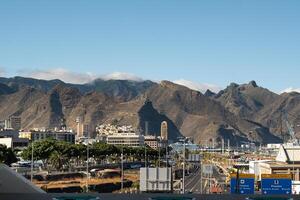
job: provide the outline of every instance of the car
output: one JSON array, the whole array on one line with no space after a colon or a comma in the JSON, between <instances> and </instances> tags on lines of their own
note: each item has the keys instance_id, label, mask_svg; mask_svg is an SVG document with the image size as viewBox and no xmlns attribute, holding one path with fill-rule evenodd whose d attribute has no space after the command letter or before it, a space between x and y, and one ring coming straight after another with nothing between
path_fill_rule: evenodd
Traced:
<instances>
[{"instance_id":1,"label":"car","mask_svg":"<svg viewBox=\"0 0 300 200\"><path fill-rule=\"evenodd\" d=\"M142 165L140 164L134 164L130 165L130 168L133 169L138 169L142 167Z\"/></svg>"}]
</instances>

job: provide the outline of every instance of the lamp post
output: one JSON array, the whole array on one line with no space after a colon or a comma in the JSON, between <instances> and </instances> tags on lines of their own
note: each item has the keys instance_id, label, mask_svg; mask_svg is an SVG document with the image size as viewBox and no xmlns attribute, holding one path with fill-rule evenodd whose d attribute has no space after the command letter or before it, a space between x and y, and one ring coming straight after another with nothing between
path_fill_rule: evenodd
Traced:
<instances>
[{"instance_id":1,"label":"lamp post","mask_svg":"<svg viewBox=\"0 0 300 200\"><path fill-rule=\"evenodd\" d=\"M124 186L123 181L124 183L124 173L123 170L124 172L123 159L123 153L124 155L123 151L123 147L122 145L121 154L121 193L123 190Z\"/></svg>"},{"instance_id":2,"label":"lamp post","mask_svg":"<svg viewBox=\"0 0 300 200\"><path fill-rule=\"evenodd\" d=\"M86 191L88 194L89 190L89 182L88 184L89 180L89 132L88 130L87 145L87 166L86 170L87 176L86 187Z\"/></svg>"},{"instance_id":3,"label":"lamp post","mask_svg":"<svg viewBox=\"0 0 300 200\"><path fill-rule=\"evenodd\" d=\"M34 154L33 156L34 152L33 139L32 141L32 145L31 149L32 147L31 152L31 182L33 182L33 166Z\"/></svg>"},{"instance_id":4,"label":"lamp post","mask_svg":"<svg viewBox=\"0 0 300 200\"><path fill-rule=\"evenodd\" d=\"M161 158L159 157L161 157L160 153L161 154L160 150L161 152L161 138L159 138L159 152L158 165L159 169L160 167L160 162Z\"/></svg>"},{"instance_id":5,"label":"lamp post","mask_svg":"<svg viewBox=\"0 0 300 200\"><path fill-rule=\"evenodd\" d=\"M185 194L185 155L186 153L185 150L186 152L185 148L186 150L185 145L185 141L184 139L183 150L183 170L182 185L182 194Z\"/></svg>"}]
</instances>

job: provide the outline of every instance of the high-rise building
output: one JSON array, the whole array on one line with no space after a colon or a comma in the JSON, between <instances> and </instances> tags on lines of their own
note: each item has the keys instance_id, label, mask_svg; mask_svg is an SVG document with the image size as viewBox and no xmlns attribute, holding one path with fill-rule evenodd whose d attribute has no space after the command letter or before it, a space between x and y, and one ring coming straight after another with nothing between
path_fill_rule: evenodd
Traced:
<instances>
[{"instance_id":1,"label":"high-rise building","mask_svg":"<svg viewBox=\"0 0 300 200\"><path fill-rule=\"evenodd\" d=\"M77 131L76 138L80 138L89 136L89 125L84 123L84 118L82 116L78 116L76 119L77 127Z\"/></svg>"},{"instance_id":2,"label":"high-rise building","mask_svg":"<svg viewBox=\"0 0 300 200\"><path fill-rule=\"evenodd\" d=\"M167 141L168 139L168 126L166 121L163 121L161 124L161 138L163 141Z\"/></svg>"},{"instance_id":3,"label":"high-rise building","mask_svg":"<svg viewBox=\"0 0 300 200\"><path fill-rule=\"evenodd\" d=\"M15 116L10 116L9 119L5 120L5 129L8 130L10 129L15 130L20 130L21 128L21 117Z\"/></svg>"},{"instance_id":4,"label":"high-rise building","mask_svg":"<svg viewBox=\"0 0 300 200\"><path fill-rule=\"evenodd\" d=\"M4 129L7 130L13 129L11 127L11 124L10 119L6 119L5 122Z\"/></svg>"},{"instance_id":5,"label":"high-rise building","mask_svg":"<svg viewBox=\"0 0 300 200\"><path fill-rule=\"evenodd\" d=\"M77 127L77 131L76 134L77 132L76 137L78 138L83 137L84 130L83 117L79 116L76 118Z\"/></svg>"},{"instance_id":6,"label":"high-rise building","mask_svg":"<svg viewBox=\"0 0 300 200\"><path fill-rule=\"evenodd\" d=\"M86 137L90 137L89 132L89 125L87 124L83 124L83 135Z\"/></svg>"}]
</instances>

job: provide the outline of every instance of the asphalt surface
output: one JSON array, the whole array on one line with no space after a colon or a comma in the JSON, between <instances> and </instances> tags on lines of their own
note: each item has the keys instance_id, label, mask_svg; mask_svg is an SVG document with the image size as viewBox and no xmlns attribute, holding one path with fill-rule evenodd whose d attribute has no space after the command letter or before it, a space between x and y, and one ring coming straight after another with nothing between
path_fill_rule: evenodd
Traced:
<instances>
[{"instance_id":1,"label":"asphalt surface","mask_svg":"<svg viewBox=\"0 0 300 200\"><path fill-rule=\"evenodd\" d=\"M200 166L196 166L196 169L191 172L186 178L185 183L185 187L186 193L201 194L201 180L202 182L202 188L203 186L202 192L205 193L208 191L209 185L209 179L207 176L203 176L202 174L202 180L201 177L201 173ZM217 166L213 166L213 173L211 177L210 176L211 182L211 184L218 184L222 186L224 186L226 177L224 174L220 173L219 169Z\"/></svg>"},{"instance_id":2,"label":"asphalt surface","mask_svg":"<svg viewBox=\"0 0 300 200\"><path fill-rule=\"evenodd\" d=\"M185 189L187 193L201 193L201 173L200 166L196 166L196 168L186 177L185 184Z\"/></svg>"},{"instance_id":3,"label":"asphalt surface","mask_svg":"<svg viewBox=\"0 0 300 200\"><path fill-rule=\"evenodd\" d=\"M220 168L218 168L218 167L214 165L213 169L213 173L212 177L216 180L216 183L221 184L225 184L226 177L227 176L222 173L220 173Z\"/></svg>"}]
</instances>

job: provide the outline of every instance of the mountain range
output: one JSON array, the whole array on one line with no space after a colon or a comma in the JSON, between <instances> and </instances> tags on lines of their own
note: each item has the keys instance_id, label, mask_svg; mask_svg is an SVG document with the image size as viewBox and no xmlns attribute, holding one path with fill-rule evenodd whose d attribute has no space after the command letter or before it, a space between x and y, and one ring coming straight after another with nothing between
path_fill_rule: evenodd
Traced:
<instances>
[{"instance_id":1,"label":"mountain range","mask_svg":"<svg viewBox=\"0 0 300 200\"><path fill-rule=\"evenodd\" d=\"M157 83L150 81L106 80L97 79L91 83L83 84L71 84L58 80L42 80L22 77L6 78L2 77L0 81L0 120L4 120L13 115L22 117L22 129L41 128L50 128L59 127L63 118L68 126L76 131L76 116L83 116L85 122L93 131L96 125L104 123L109 123L123 125L133 125L141 134L145 134L145 123L148 122L148 132L153 135L160 134L160 125L161 121L168 121L169 139L174 140L180 136L192 137L196 143L208 144L213 141L218 145L223 140L230 140L231 144L237 144L242 142L269 143L277 143L289 137L286 124L282 119L282 111L286 112L290 124L294 125L296 135L300 131L298 123L300 118L297 114L300 110L300 93L289 93L277 94L265 88L258 86L255 81L244 84L231 83L227 88L217 93L209 91L202 93L168 81Z\"/></svg>"}]
</instances>

